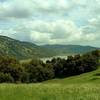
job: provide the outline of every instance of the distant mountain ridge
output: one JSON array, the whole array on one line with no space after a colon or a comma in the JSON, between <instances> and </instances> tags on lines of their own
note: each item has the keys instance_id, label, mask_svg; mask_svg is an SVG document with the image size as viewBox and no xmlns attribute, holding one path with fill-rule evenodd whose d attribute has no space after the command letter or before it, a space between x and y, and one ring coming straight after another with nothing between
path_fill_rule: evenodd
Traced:
<instances>
[{"instance_id":1,"label":"distant mountain ridge","mask_svg":"<svg viewBox=\"0 0 100 100\"><path fill-rule=\"evenodd\" d=\"M92 47L93 46L88 46L74 45L45 45L42 47L47 48L50 50L52 50L52 49L56 52L60 52L58 54L62 55L65 54L76 54L88 52L93 50L100 49L100 48Z\"/></svg>"},{"instance_id":2,"label":"distant mountain ridge","mask_svg":"<svg viewBox=\"0 0 100 100\"><path fill-rule=\"evenodd\" d=\"M36 57L48 57L65 55L63 56L71 54L83 53L98 49L100 49L100 48L99 48L88 46L72 45L47 45L39 46L35 44L29 42L25 42L17 40L4 36L0 36L0 55L5 55L14 56L18 58L19 59L24 59Z\"/></svg>"}]
</instances>

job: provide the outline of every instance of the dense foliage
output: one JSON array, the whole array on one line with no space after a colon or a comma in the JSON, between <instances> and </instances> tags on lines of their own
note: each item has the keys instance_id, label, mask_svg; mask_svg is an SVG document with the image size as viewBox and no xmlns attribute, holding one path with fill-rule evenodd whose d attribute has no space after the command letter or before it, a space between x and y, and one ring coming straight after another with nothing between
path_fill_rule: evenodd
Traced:
<instances>
[{"instance_id":1,"label":"dense foliage","mask_svg":"<svg viewBox=\"0 0 100 100\"><path fill-rule=\"evenodd\" d=\"M79 74L91 71L97 69L97 67L99 63L100 55L100 51L97 50L86 54L81 55L69 56L68 56L67 60L59 58L54 58L50 61L48 61L45 63L43 63L43 61L37 59L33 59L29 62L25 63L21 63L17 60L15 58L9 57L4 57L0 56L0 83L4 82L15 83L26 83L39 82L51 79L58 77L59 78L66 77L74 75L79 75Z\"/></svg>"}]
</instances>

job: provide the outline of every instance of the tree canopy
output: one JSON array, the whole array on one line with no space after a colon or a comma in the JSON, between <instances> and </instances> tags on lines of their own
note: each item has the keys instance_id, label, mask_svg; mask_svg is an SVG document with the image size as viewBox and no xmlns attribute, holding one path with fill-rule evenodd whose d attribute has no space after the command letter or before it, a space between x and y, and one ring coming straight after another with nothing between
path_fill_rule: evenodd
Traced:
<instances>
[{"instance_id":1,"label":"tree canopy","mask_svg":"<svg viewBox=\"0 0 100 100\"><path fill-rule=\"evenodd\" d=\"M87 72L92 71L97 69L100 64L99 62L100 56L100 52L99 50L95 50L97 51L94 51L81 55L68 56L67 59L55 58L54 58L50 61L46 61L46 63L43 62L43 61L36 59L32 59L30 62L26 63L21 63L15 58L7 56L0 56L0 83L6 82L13 83L27 83L40 82L51 79L56 78L61 78L70 76L77 75Z\"/></svg>"}]
</instances>

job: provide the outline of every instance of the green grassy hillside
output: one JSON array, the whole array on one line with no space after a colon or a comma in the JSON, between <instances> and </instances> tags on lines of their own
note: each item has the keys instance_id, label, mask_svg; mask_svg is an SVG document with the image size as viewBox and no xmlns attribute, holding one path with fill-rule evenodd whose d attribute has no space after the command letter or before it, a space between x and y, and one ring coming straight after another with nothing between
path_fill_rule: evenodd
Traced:
<instances>
[{"instance_id":1,"label":"green grassy hillside","mask_svg":"<svg viewBox=\"0 0 100 100\"><path fill-rule=\"evenodd\" d=\"M100 100L100 67L98 70L91 72L83 74L76 76L71 77L63 79L56 79L48 81L42 83L30 84L0 84L0 100Z\"/></svg>"},{"instance_id":2,"label":"green grassy hillside","mask_svg":"<svg viewBox=\"0 0 100 100\"><path fill-rule=\"evenodd\" d=\"M99 83L100 81L100 68L97 69L97 70L90 72L79 75L73 76L66 78L62 79L58 79L50 80L43 83L55 83L66 84L64 85L69 84L76 84L80 83L78 84L89 83Z\"/></svg>"}]
</instances>

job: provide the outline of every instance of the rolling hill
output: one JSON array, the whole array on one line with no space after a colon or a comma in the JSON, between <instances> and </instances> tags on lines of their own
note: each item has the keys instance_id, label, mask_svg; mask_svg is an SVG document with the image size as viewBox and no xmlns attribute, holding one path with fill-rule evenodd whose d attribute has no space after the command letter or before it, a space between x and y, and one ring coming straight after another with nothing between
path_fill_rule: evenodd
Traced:
<instances>
[{"instance_id":1,"label":"rolling hill","mask_svg":"<svg viewBox=\"0 0 100 100\"><path fill-rule=\"evenodd\" d=\"M99 49L99 48L88 46L74 45L45 45L42 47L49 49L51 52L52 50L58 55L69 55L72 54L70 55L75 54L80 54L92 51L93 50Z\"/></svg>"},{"instance_id":2,"label":"rolling hill","mask_svg":"<svg viewBox=\"0 0 100 100\"><path fill-rule=\"evenodd\" d=\"M0 55L8 55L17 57L19 59L24 59L36 57L42 57L40 58L45 57L60 56L66 55L66 56L70 54L84 53L87 52L94 50L99 49L99 48L88 46L72 45L45 45L39 46L35 44L29 42L25 42L17 40L4 36L0 36Z\"/></svg>"},{"instance_id":3,"label":"rolling hill","mask_svg":"<svg viewBox=\"0 0 100 100\"><path fill-rule=\"evenodd\" d=\"M14 56L20 59L25 59L35 57L46 57L46 54L48 54L48 50L42 47L36 45L32 43L19 41L8 37L2 36L0 36L0 55L7 55Z\"/></svg>"},{"instance_id":4,"label":"rolling hill","mask_svg":"<svg viewBox=\"0 0 100 100\"><path fill-rule=\"evenodd\" d=\"M55 79L47 81L41 83L27 84L0 84L0 100L8 100L9 97L9 100L18 100L20 97L20 100L100 100L100 68L92 72L86 73L76 76L74 76L62 79Z\"/></svg>"}]
</instances>

